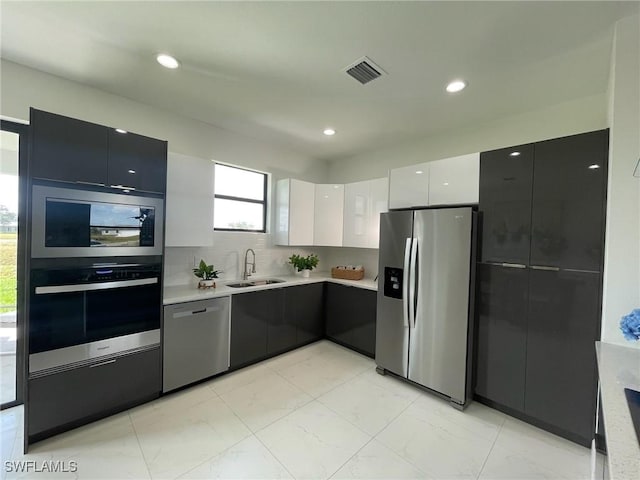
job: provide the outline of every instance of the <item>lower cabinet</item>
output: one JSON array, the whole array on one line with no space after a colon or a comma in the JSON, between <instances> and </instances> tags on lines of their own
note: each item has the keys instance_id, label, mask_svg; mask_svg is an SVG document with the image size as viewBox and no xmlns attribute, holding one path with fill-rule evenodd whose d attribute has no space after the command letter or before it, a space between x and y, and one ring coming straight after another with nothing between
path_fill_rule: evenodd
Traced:
<instances>
[{"instance_id":1,"label":"lower cabinet","mask_svg":"<svg viewBox=\"0 0 640 480\"><path fill-rule=\"evenodd\" d=\"M305 285L236 294L232 296L231 333L231 368L237 368L292 349L324 337L323 320L323 283Z\"/></svg>"},{"instance_id":2,"label":"lower cabinet","mask_svg":"<svg viewBox=\"0 0 640 480\"><path fill-rule=\"evenodd\" d=\"M325 288L325 331L328 338L338 343L371 357L375 357L376 313L377 296L376 291L330 283L326 283Z\"/></svg>"},{"instance_id":3,"label":"lower cabinet","mask_svg":"<svg viewBox=\"0 0 640 480\"><path fill-rule=\"evenodd\" d=\"M476 378L475 392L482 401L586 446L593 440L596 406L597 373L595 347L600 331L601 273L508 268L500 266L480 264L478 271L478 311Z\"/></svg>"},{"instance_id":4,"label":"lower cabinet","mask_svg":"<svg viewBox=\"0 0 640 480\"><path fill-rule=\"evenodd\" d=\"M60 432L117 412L159 396L161 388L161 372L160 347L141 352L125 355L87 366L68 370L53 374L34 378L28 380L28 397L26 402L29 443Z\"/></svg>"}]
</instances>

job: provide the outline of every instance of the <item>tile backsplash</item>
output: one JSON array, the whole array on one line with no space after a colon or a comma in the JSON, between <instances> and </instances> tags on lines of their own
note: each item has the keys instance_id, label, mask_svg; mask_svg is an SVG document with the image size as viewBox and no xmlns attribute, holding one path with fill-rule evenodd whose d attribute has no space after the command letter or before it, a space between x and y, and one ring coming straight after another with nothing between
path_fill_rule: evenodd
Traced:
<instances>
[{"instance_id":1,"label":"tile backsplash","mask_svg":"<svg viewBox=\"0 0 640 480\"><path fill-rule=\"evenodd\" d=\"M273 245L273 236L269 234L238 232L214 232L214 245L210 247L166 247L165 252L165 261L164 282L165 286L196 284L198 280L191 271L202 258L209 264L213 264L217 270L222 270L221 281L232 281L241 279L244 268L244 256L247 249L252 248L256 255L256 277L288 275L293 273L293 268L288 262L288 258L295 253L303 255L314 253L319 257L318 271L329 272L332 266L343 265L364 265L366 278L374 278L377 274L378 250L340 247L290 247Z\"/></svg>"}]
</instances>

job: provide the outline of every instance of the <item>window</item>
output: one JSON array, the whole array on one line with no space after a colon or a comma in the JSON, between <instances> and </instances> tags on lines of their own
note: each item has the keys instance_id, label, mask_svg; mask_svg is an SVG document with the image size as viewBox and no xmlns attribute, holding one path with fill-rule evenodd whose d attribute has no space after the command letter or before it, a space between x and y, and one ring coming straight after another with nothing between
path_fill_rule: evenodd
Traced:
<instances>
[{"instance_id":1,"label":"window","mask_svg":"<svg viewBox=\"0 0 640 480\"><path fill-rule=\"evenodd\" d=\"M267 174L241 168L215 163L214 230L260 232L266 232L266 220Z\"/></svg>"}]
</instances>

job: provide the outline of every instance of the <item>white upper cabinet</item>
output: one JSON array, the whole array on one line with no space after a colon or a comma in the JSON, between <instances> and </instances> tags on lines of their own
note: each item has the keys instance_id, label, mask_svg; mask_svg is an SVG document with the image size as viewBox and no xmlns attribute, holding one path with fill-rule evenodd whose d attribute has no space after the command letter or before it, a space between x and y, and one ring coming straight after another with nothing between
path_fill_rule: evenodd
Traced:
<instances>
[{"instance_id":1,"label":"white upper cabinet","mask_svg":"<svg viewBox=\"0 0 640 480\"><path fill-rule=\"evenodd\" d=\"M167 160L166 226L165 241L165 246L211 246L213 242L213 213L214 191L214 163L208 160L169 152Z\"/></svg>"},{"instance_id":2,"label":"white upper cabinet","mask_svg":"<svg viewBox=\"0 0 640 480\"><path fill-rule=\"evenodd\" d=\"M367 248L378 248L379 224L379 214L387 210L388 188L387 177L373 180L351 183L345 185L343 246Z\"/></svg>"},{"instance_id":3,"label":"white upper cabinet","mask_svg":"<svg viewBox=\"0 0 640 480\"><path fill-rule=\"evenodd\" d=\"M389 183L389 208L393 209L428 206L429 202L429 162L390 170Z\"/></svg>"},{"instance_id":4,"label":"white upper cabinet","mask_svg":"<svg viewBox=\"0 0 640 480\"><path fill-rule=\"evenodd\" d=\"M314 184L296 179L283 179L276 182L275 235L275 244L280 245L296 245L305 246L314 244L314 218L315 188Z\"/></svg>"},{"instance_id":5,"label":"white upper cabinet","mask_svg":"<svg viewBox=\"0 0 640 480\"><path fill-rule=\"evenodd\" d=\"M479 176L480 154L475 153L431 162L429 168L429 205L440 205L473 204L479 202Z\"/></svg>"},{"instance_id":6,"label":"white upper cabinet","mask_svg":"<svg viewBox=\"0 0 640 480\"><path fill-rule=\"evenodd\" d=\"M479 202L479 153L464 155L390 170L389 208L393 209L442 205L472 204Z\"/></svg>"},{"instance_id":7,"label":"white upper cabinet","mask_svg":"<svg viewBox=\"0 0 640 480\"><path fill-rule=\"evenodd\" d=\"M314 229L314 239L313 244L317 246L342 246L343 240L343 220L344 198L344 185L332 184L315 184Z\"/></svg>"}]
</instances>

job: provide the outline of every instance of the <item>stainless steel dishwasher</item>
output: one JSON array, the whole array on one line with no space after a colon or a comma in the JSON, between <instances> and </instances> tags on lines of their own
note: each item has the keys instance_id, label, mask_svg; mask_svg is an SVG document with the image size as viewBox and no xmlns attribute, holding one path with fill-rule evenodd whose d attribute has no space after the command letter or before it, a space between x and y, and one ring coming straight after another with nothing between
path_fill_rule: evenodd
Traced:
<instances>
[{"instance_id":1,"label":"stainless steel dishwasher","mask_svg":"<svg viewBox=\"0 0 640 480\"><path fill-rule=\"evenodd\" d=\"M230 297L222 297L213 299L189 302L164 306L163 360L163 393L225 371L229 368L230 352Z\"/></svg>"}]
</instances>

